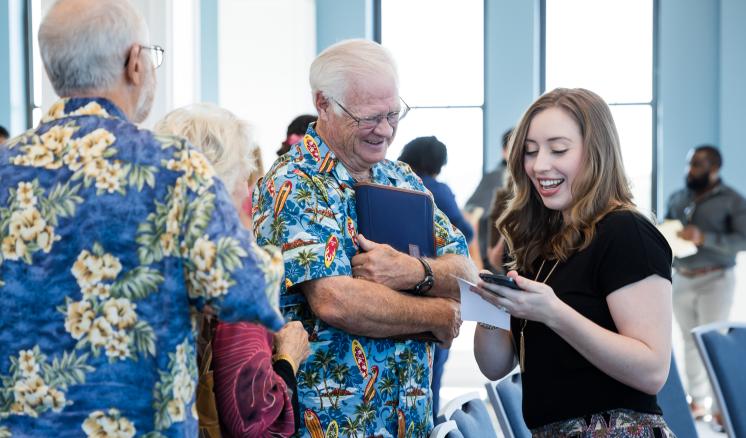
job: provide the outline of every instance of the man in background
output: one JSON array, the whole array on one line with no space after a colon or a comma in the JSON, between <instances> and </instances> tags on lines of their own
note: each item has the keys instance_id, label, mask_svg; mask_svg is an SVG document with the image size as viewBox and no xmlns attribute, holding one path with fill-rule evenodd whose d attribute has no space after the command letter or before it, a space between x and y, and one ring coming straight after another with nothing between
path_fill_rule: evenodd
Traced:
<instances>
[{"instance_id":1,"label":"man in background","mask_svg":"<svg viewBox=\"0 0 746 438\"><path fill-rule=\"evenodd\" d=\"M198 436L194 404L197 375L190 305L210 304L222 321L258 321L272 329L278 329L283 321L275 305L283 268L255 245L241 225L224 186L215 182L214 171L205 157L180 137L159 136L135 126L146 118L152 106L162 49L151 44L145 20L127 0L60 0L53 5L39 27L39 44L42 60L57 95L64 97L51 107L38 126L0 149L0 214L2 218L0 272L0 436L78 437L83 436Z\"/></svg>"},{"instance_id":2,"label":"man in background","mask_svg":"<svg viewBox=\"0 0 746 438\"><path fill-rule=\"evenodd\" d=\"M720 151L712 145L702 145L693 149L688 156L689 163L686 178L686 187L674 193L668 201L666 218L679 220L685 226L678 236L694 243L698 250L694 255L674 259L673 290L674 314L680 326L685 346L685 364L688 392L692 398L691 407L694 416L700 418L707 414L705 402L712 394L707 375L691 335L691 330L700 325L728 319L734 295L736 254L746 248L746 200L737 192L723 183L720 177L722 158Z\"/></svg>"}]
</instances>

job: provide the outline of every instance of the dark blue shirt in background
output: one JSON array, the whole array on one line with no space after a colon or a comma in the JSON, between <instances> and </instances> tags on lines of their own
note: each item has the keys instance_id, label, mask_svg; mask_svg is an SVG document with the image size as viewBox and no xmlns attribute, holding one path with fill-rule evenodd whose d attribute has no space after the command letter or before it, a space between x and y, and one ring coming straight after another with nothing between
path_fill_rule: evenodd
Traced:
<instances>
[{"instance_id":1,"label":"dark blue shirt in background","mask_svg":"<svg viewBox=\"0 0 746 438\"><path fill-rule=\"evenodd\" d=\"M436 207L446 214L451 223L457 227L463 234L467 242L471 242L474 232L472 226L467 222L456 203L455 196L449 186L436 180L433 176L421 176L422 181L428 190L432 193Z\"/></svg>"}]
</instances>

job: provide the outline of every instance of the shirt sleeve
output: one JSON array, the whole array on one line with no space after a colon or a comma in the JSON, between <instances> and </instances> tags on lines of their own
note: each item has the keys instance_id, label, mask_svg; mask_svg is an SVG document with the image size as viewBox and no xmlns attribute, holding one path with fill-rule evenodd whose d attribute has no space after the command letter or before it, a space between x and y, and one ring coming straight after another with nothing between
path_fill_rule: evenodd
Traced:
<instances>
[{"instance_id":1,"label":"shirt sleeve","mask_svg":"<svg viewBox=\"0 0 746 438\"><path fill-rule=\"evenodd\" d=\"M296 285L309 280L335 276L352 276L351 263L346 250L350 244L347 229L347 217L345 212L334 210L346 205L334 189L329 189L323 178L299 172L270 172L258 187L255 195L254 230L258 243L275 245L281 248L285 269L286 286Z\"/></svg>"},{"instance_id":2,"label":"shirt sleeve","mask_svg":"<svg viewBox=\"0 0 746 438\"><path fill-rule=\"evenodd\" d=\"M596 283L599 291L603 296L607 296L618 289L646 278L654 274L671 281L671 271L672 253L670 247L658 230L649 222L635 213L629 212L613 213L597 231L599 253L597 258Z\"/></svg>"},{"instance_id":3,"label":"shirt sleeve","mask_svg":"<svg viewBox=\"0 0 746 438\"><path fill-rule=\"evenodd\" d=\"M223 184L214 177L214 171L205 157L185 143L169 163L169 167L183 172L169 192L166 208L158 208L156 213L165 217L153 220L156 227L165 221L165 232L159 237L162 241L178 230L178 222L182 224L178 248L172 248L162 245L164 251L180 252L190 301L199 307L207 302L212 306L220 319L227 322L240 321L256 321L273 330L279 329L284 322L279 312L279 283L282 276L282 264L277 256L272 256L256 246L248 231L241 224L236 210Z\"/></svg>"},{"instance_id":4,"label":"shirt sleeve","mask_svg":"<svg viewBox=\"0 0 746 438\"><path fill-rule=\"evenodd\" d=\"M704 231L704 238L703 247L717 251L726 254L734 254L740 251L746 250L746 199L734 193L729 206L728 222L725 232L709 231Z\"/></svg>"}]
</instances>

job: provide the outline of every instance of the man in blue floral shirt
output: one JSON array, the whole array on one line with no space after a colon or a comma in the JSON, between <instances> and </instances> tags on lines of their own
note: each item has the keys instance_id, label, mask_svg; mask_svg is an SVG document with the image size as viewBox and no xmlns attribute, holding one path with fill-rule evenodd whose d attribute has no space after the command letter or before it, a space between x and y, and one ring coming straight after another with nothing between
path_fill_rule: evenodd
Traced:
<instances>
[{"instance_id":1,"label":"man in blue floral shirt","mask_svg":"<svg viewBox=\"0 0 746 438\"><path fill-rule=\"evenodd\" d=\"M16 436L67 437L198 436L194 402L197 377L190 305L210 304L224 321L251 320L276 330L283 323L277 307L283 262L259 249L241 225L225 188L216 180L206 158L180 138L156 136L133 125L148 116L155 87L155 69L162 58L162 49L148 45L148 31L141 16L125 0L63 0L54 5L41 25L39 39L44 64L57 93L65 98L53 105L38 127L0 147L0 437Z\"/></svg>"},{"instance_id":2,"label":"man in blue floral shirt","mask_svg":"<svg viewBox=\"0 0 746 438\"><path fill-rule=\"evenodd\" d=\"M433 343L413 339L401 340L402 336L431 331L442 345L448 347L458 332L460 321L457 284L451 274L474 280L476 271L468 257L465 239L440 211L436 211L434 226L438 258L420 259L394 250L390 246L373 242L358 234L354 185L359 182L370 182L426 192L421 180L404 164L385 160L385 153L407 108L398 95L398 78L389 52L371 41L351 40L332 46L319 55L311 67L311 86L319 116L317 124L310 126L304 138L277 160L255 193L254 225L258 243L282 246L287 276L280 303L287 317L302 321L310 333L312 354L298 372L298 388L302 417L301 434L306 437L343 436L426 436L432 427L430 383Z\"/></svg>"}]
</instances>

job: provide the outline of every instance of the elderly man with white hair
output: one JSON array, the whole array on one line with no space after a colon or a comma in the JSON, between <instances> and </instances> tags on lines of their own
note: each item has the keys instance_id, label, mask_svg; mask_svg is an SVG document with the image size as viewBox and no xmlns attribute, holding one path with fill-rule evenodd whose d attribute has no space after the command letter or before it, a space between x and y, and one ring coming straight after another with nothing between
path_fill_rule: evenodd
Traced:
<instances>
[{"instance_id":1,"label":"elderly man with white hair","mask_svg":"<svg viewBox=\"0 0 746 438\"><path fill-rule=\"evenodd\" d=\"M190 306L210 304L223 321L255 321L277 330L284 323L276 306L283 264L258 248L241 225L223 184L217 184L207 159L181 138L156 135L135 125L149 113L155 89L155 70L162 60L162 48L151 45L144 20L127 0L59 0L51 8L40 26L39 41L43 62L56 91L61 97L37 126L0 149L0 436L81 437L198 436L194 402L197 378Z\"/></svg>"},{"instance_id":2,"label":"elderly man with white hair","mask_svg":"<svg viewBox=\"0 0 746 438\"><path fill-rule=\"evenodd\" d=\"M370 436L426 436L432 427L430 383L433 343L409 335L431 331L442 346L449 347L461 324L455 276L475 280L477 270L467 256L466 240L437 209L434 218L437 258L414 257L397 251L388 245L371 241L356 232L355 185L363 181L426 192L422 182L405 164L384 159L407 107L398 93L398 76L390 52L374 42L348 39L324 50L311 65L310 81L319 121L310 125L304 138L276 161L254 193L254 225L258 243L282 246L286 275L280 306L288 318L302 321L310 333L311 355L298 372L299 403L303 414L301 436L317 437L340 434Z\"/></svg>"}]
</instances>

